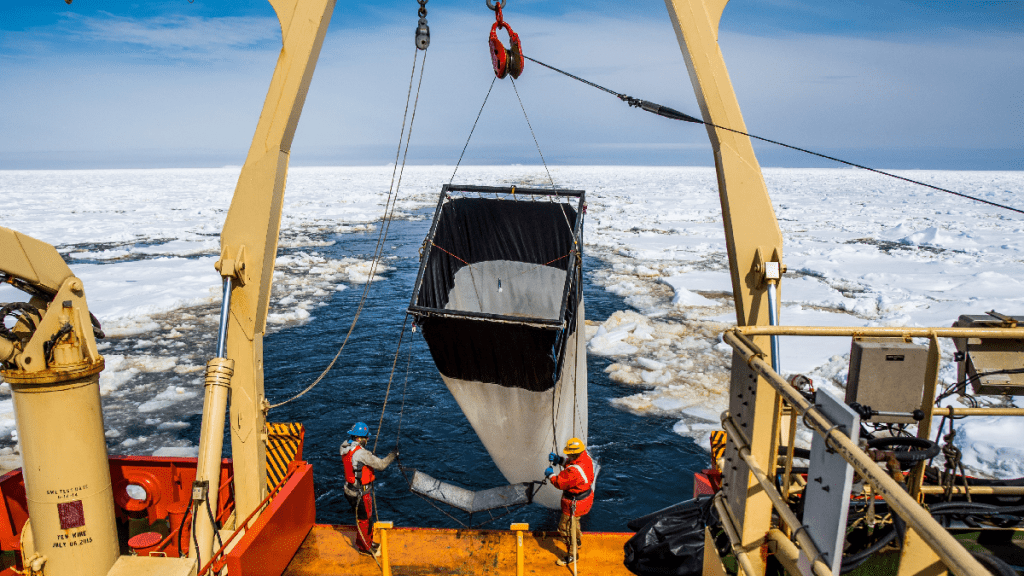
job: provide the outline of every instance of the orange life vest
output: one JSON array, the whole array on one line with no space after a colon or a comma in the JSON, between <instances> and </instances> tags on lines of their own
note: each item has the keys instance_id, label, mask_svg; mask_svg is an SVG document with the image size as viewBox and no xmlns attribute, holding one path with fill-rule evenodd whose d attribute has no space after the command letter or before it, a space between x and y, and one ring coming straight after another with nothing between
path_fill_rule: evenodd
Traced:
<instances>
[{"instance_id":1,"label":"orange life vest","mask_svg":"<svg viewBox=\"0 0 1024 576\"><path fill-rule=\"evenodd\" d=\"M356 453L364 448L358 444L342 456L345 473L345 479L347 484L357 491L366 492L370 490L370 486L375 479L375 475L373 469L360 463L354 463L353 458Z\"/></svg>"}]
</instances>

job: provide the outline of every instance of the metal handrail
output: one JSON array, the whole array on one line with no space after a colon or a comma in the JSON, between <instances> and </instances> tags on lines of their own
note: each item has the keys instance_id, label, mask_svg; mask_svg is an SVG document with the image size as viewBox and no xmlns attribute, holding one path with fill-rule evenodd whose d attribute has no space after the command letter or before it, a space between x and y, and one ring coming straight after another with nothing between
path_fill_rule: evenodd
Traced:
<instances>
[{"instance_id":1,"label":"metal handrail","mask_svg":"<svg viewBox=\"0 0 1024 576\"><path fill-rule=\"evenodd\" d=\"M933 336L944 338L983 338L1006 339L1024 339L1024 326L1016 328L987 328L949 327L945 328L923 327L858 327L784 326L750 325L752 326L738 326L734 329L745 336L834 336L857 337L920 337L925 338Z\"/></svg>"},{"instance_id":2,"label":"metal handrail","mask_svg":"<svg viewBox=\"0 0 1024 576\"><path fill-rule=\"evenodd\" d=\"M163 552L170 544L176 535L181 531L181 527L175 528L173 528L165 538L157 544L153 550ZM217 516L217 521L222 521L227 518L234 509L233 499L230 503L225 503L223 508ZM229 475L224 482L220 485L218 495L226 488L230 488L233 479L233 475ZM178 550L179 557L183 551ZM186 516L189 514L186 511ZM224 500L219 501L224 502Z\"/></svg>"},{"instance_id":3,"label":"metal handrail","mask_svg":"<svg viewBox=\"0 0 1024 576\"><path fill-rule=\"evenodd\" d=\"M809 428L825 439L827 444L853 466L856 471L874 487L876 495L882 496L891 508L903 518L949 569L958 576L989 576L989 572L954 538L918 504L916 500L885 472L846 435L836 430L829 419L814 407L764 360L763 356L745 344L743 335L751 332L737 328L724 333L723 340L743 356L751 369L766 380L804 419ZM930 336L936 333L934 329L922 335ZM761 336L767 332L757 332Z\"/></svg>"},{"instance_id":4,"label":"metal handrail","mask_svg":"<svg viewBox=\"0 0 1024 576\"><path fill-rule=\"evenodd\" d=\"M213 554L208 562L197 572L198 576L202 576L208 573L210 570L226 553L227 548L236 537L249 529L249 524L257 514L265 510L270 504L273 498L279 493L282 488L299 468L292 466L285 476L280 482L271 489L263 500L249 515L242 523L237 526L233 533L224 540L221 547ZM222 566L218 566L214 571L219 571Z\"/></svg>"},{"instance_id":5,"label":"metal handrail","mask_svg":"<svg viewBox=\"0 0 1024 576\"><path fill-rule=\"evenodd\" d=\"M729 412L723 412L721 422L728 435L728 439L735 444L737 451L772 502L784 523L793 531L804 553L813 561L812 570L818 576L832 576L832 570L821 559L821 553L810 537L806 530L800 530L801 524L796 515L789 507L768 477L750 453L750 441L740 430Z\"/></svg>"},{"instance_id":6,"label":"metal handrail","mask_svg":"<svg viewBox=\"0 0 1024 576\"><path fill-rule=\"evenodd\" d=\"M723 528L732 546L732 550L745 576L755 576L755 572L745 550L739 544L740 540L734 519L720 492L713 500L714 505L719 514Z\"/></svg>"}]
</instances>

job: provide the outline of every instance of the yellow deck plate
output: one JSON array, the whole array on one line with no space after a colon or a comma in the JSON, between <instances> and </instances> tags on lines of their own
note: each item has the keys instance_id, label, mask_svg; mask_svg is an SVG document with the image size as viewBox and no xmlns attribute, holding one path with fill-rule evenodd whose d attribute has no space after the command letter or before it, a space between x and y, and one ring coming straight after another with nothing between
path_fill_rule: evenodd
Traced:
<instances>
[{"instance_id":1,"label":"yellow deck plate","mask_svg":"<svg viewBox=\"0 0 1024 576\"><path fill-rule=\"evenodd\" d=\"M516 575L516 532L496 530L472 530L409 528L398 527L388 531L389 555L394 576L463 575ZM355 529L351 526L315 525L285 571L284 576L321 576L325 574L343 574L355 576L378 576L382 573L372 558L357 553L354 547ZM623 565L623 546L632 533L588 533L583 534L583 545L577 566L579 575L632 575ZM524 536L524 575L536 576L549 575L565 576L572 573L569 567L555 565L557 558L564 555L564 548L556 532L526 532Z\"/></svg>"}]
</instances>

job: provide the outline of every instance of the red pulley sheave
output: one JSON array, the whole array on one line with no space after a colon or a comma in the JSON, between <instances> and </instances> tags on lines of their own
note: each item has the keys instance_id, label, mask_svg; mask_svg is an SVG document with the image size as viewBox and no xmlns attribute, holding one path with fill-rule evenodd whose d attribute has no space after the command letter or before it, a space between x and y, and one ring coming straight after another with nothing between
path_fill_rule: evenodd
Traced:
<instances>
[{"instance_id":1,"label":"red pulley sheave","mask_svg":"<svg viewBox=\"0 0 1024 576\"><path fill-rule=\"evenodd\" d=\"M503 78L510 74L514 80L518 78L523 70L524 61L521 44L519 37L503 19L502 8L503 2L495 2L492 8L495 12L496 20L492 27L489 37L489 47L494 71L497 78ZM506 49L497 36L497 29L506 29L509 35L510 47ZM489 8L492 3L488 2Z\"/></svg>"}]
</instances>

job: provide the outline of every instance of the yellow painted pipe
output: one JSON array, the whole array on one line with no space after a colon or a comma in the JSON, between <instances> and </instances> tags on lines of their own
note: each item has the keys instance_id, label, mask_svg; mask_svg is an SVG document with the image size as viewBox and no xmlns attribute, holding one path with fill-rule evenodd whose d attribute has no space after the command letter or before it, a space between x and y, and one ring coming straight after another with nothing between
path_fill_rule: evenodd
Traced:
<instances>
[{"instance_id":1,"label":"yellow painted pipe","mask_svg":"<svg viewBox=\"0 0 1024 576\"><path fill-rule=\"evenodd\" d=\"M752 326L737 326L735 330L747 336L825 336L848 337L929 337L933 334L942 338L975 338L1020 339L1024 338L1024 327L1016 328L916 327L835 327L750 325Z\"/></svg>"},{"instance_id":2,"label":"yellow painted pipe","mask_svg":"<svg viewBox=\"0 0 1024 576\"><path fill-rule=\"evenodd\" d=\"M973 408L948 407L944 408L935 408L933 412L933 416L942 416L946 415L953 416L1024 416L1024 408Z\"/></svg>"},{"instance_id":3,"label":"yellow painted pipe","mask_svg":"<svg viewBox=\"0 0 1024 576\"><path fill-rule=\"evenodd\" d=\"M713 502L719 514L724 529L732 547L732 552L736 557L741 569L741 573L747 576L755 576L756 574L746 552L741 546L741 540L735 525L734 519L728 508L724 503L721 492L714 497Z\"/></svg>"},{"instance_id":4,"label":"yellow painted pipe","mask_svg":"<svg viewBox=\"0 0 1024 576\"><path fill-rule=\"evenodd\" d=\"M776 528L771 528L767 535L768 540L776 545L774 553L776 557L783 566L788 574L804 574L806 569L805 566L801 566L801 553L799 548L782 532Z\"/></svg>"},{"instance_id":5,"label":"yellow painted pipe","mask_svg":"<svg viewBox=\"0 0 1024 576\"><path fill-rule=\"evenodd\" d=\"M970 485L969 490L971 495L1024 495L1024 486L976 486ZM922 494L944 494L945 488L941 486L922 486L920 490ZM961 485L952 486L952 492L955 494L966 494L966 489Z\"/></svg>"},{"instance_id":6,"label":"yellow painted pipe","mask_svg":"<svg viewBox=\"0 0 1024 576\"><path fill-rule=\"evenodd\" d=\"M221 467L225 418L235 361L224 358L213 358L207 364L204 392L204 404L200 448L197 463L196 482L208 482L206 500L193 501L192 528L197 545L189 549L189 558L196 558L205 563L211 558L214 550L214 538L217 528L209 513L217 514L219 504Z\"/></svg>"}]
</instances>

